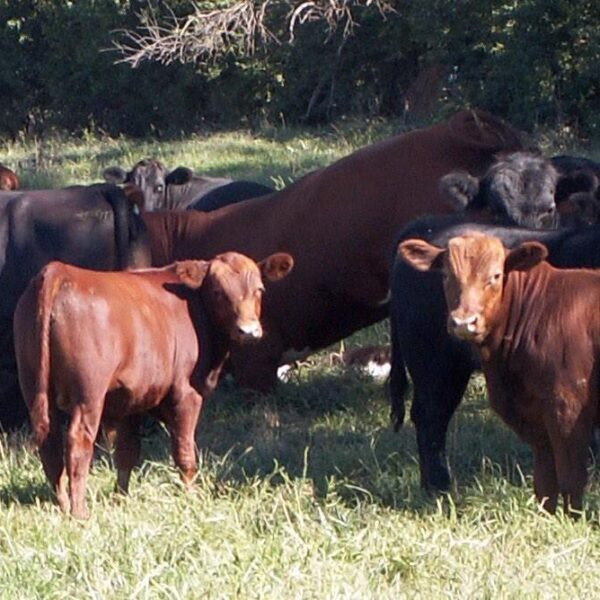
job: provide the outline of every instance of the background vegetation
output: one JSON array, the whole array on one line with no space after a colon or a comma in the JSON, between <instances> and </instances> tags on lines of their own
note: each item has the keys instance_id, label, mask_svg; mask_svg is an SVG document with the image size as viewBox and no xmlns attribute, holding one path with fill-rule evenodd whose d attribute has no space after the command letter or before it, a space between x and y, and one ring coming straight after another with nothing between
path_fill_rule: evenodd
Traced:
<instances>
[{"instance_id":1,"label":"background vegetation","mask_svg":"<svg viewBox=\"0 0 600 600\"><path fill-rule=\"evenodd\" d=\"M143 136L196 131L206 126L249 127L268 124L328 123L345 116L400 117L415 121L471 104L488 109L531 131L536 125L570 129L583 138L597 137L600 123L600 4L594 0L517 0L432 0L428 2L387 1L395 11L382 15L372 4L353 2L354 33L344 42L342 26L330 33L322 19L296 27L294 43L267 43L248 54L235 45L217 60L191 64L144 62L136 69L112 63L121 56L115 52L103 52L121 35L112 30L139 28L138 14L148 6L147 0L0 0L0 133L15 137L22 131L39 134L57 128L79 133L88 130ZM270 1L267 23L280 40L285 40L290 8L299 4L290 0ZM191 4L184 0L172 0L167 3L153 1L159 20L167 17L170 9L182 17L191 11ZM196 3L203 8L233 5L234 0Z\"/></svg>"}]
</instances>

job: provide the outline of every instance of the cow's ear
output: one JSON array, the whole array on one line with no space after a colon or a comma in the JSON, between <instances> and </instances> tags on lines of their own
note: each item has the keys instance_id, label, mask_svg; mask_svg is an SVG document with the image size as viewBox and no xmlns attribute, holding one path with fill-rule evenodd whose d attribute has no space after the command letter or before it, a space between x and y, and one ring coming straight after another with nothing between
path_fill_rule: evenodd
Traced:
<instances>
[{"instance_id":1,"label":"cow's ear","mask_svg":"<svg viewBox=\"0 0 600 600\"><path fill-rule=\"evenodd\" d=\"M560 176L556 184L555 197L555 203L558 204L569 199L572 194L580 192L595 192L599 186L599 181L595 174L589 170L583 169L574 171L568 174Z\"/></svg>"},{"instance_id":2,"label":"cow's ear","mask_svg":"<svg viewBox=\"0 0 600 600\"><path fill-rule=\"evenodd\" d=\"M168 186L170 184L177 185L182 185L189 182L192 178L193 174L192 170L186 167L179 166L168 174L165 178L165 182Z\"/></svg>"},{"instance_id":3,"label":"cow's ear","mask_svg":"<svg viewBox=\"0 0 600 600\"><path fill-rule=\"evenodd\" d=\"M505 273L512 271L525 271L529 270L537 265L547 257L548 253L546 246L538 242L533 241L523 243L508 252L505 258L504 269Z\"/></svg>"},{"instance_id":4,"label":"cow's ear","mask_svg":"<svg viewBox=\"0 0 600 600\"><path fill-rule=\"evenodd\" d=\"M118 166L115 166L107 168L103 171L103 177L107 182L117 184L126 182L128 178L127 172L122 168Z\"/></svg>"},{"instance_id":5,"label":"cow's ear","mask_svg":"<svg viewBox=\"0 0 600 600\"><path fill-rule=\"evenodd\" d=\"M438 188L441 197L456 211L461 211L470 203L474 200L479 191L479 180L468 173L463 171L454 171L440 178Z\"/></svg>"},{"instance_id":6,"label":"cow's ear","mask_svg":"<svg viewBox=\"0 0 600 600\"><path fill-rule=\"evenodd\" d=\"M572 194L560 204L560 210L559 214L561 225L566 226L581 226L597 224L600 211L600 201L592 194L588 192L581 192Z\"/></svg>"},{"instance_id":7,"label":"cow's ear","mask_svg":"<svg viewBox=\"0 0 600 600\"><path fill-rule=\"evenodd\" d=\"M187 260L185 261L179 261L175 263L175 270L176 274L183 284L192 289L198 289L202 284L208 272L210 261L192 260Z\"/></svg>"},{"instance_id":8,"label":"cow's ear","mask_svg":"<svg viewBox=\"0 0 600 600\"><path fill-rule=\"evenodd\" d=\"M414 268L420 271L424 271L441 269L443 265L443 257L446 251L423 240L419 239L409 239L399 244L397 252L398 257Z\"/></svg>"},{"instance_id":9,"label":"cow's ear","mask_svg":"<svg viewBox=\"0 0 600 600\"><path fill-rule=\"evenodd\" d=\"M263 277L270 281L277 281L287 276L294 266L294 261L292 256L286 253L274 253L258 263L259 268Z\"/></svg>"},{"instance_id":10,"label":"cow's ear","mask_svg":"<svg viewBox=\"0 0 600 600\"><path fill-rule=\"evenodd\" d=\"M595 196L588 192L580 192L572 195L568 200L575 205L578 212L583 218L584 223L597 224L598 214L600 211L600 200Z\"/></svg>"}]
</instances>

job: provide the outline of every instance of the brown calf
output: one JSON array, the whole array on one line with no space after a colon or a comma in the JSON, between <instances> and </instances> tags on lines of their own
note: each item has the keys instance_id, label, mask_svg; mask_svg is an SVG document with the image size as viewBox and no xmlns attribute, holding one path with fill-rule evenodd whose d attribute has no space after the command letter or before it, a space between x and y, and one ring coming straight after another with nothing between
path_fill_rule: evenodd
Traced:
<instances>
[{"instance_id":1,"label":"brown calf","mask_svg":"<svg viewBox=\"0 0 600 600\"><path fill-rule=\"evenodd\" d=\"M448 328L451 333L474 344L482 361L491 406L522 439L534 447L534 482L537 499L551 514L556 510L558 494L562 494L566 511L581 511L584 486L587 480L586 457L594 426L598 425L598 413L600 329L600 272L588 270L556 269L543 261L547 254L546 247L537 242L526 242L511 250L505 249L499 239L475 234L451 238L446 250L415 239L404 241L399 248L400 257L419 270L442 268L445 274L444 289L449 312Z\"/></svg>"},{"instance_id":2,"label":"brown calf","mask_svg":"<svg viewBox=\"0 0 600 600\"><path fill-rule=\"evenodd\" d=\"M9 191L18 190L20 187L20 181L18 177L12 170L0 163L0 190L5 191Z\"/></svg>"},{"instance_id":3,"label":"brown calf","mask_svg":"<svg viewBox=\"0 0 600 600\"><path fill-rule=\"evenodd\" d=\"M272 282L286 276L294 262L289 254L274 254L258 264L241 254L229 252L208 261L182 261L163 268L123 272L95 272L56 262L49 263L27 287L17 306L14 319L16 353L20 382L44 468L61 508L78 518L86 518L85 488L95 440L101 421L116 431L116 459L119 489L127 491L131 471L138 461L140 448L137 429L139 414L148 411L165 422L171 434L173 456L186 484L191 482L196 472L194 433L204 398L213 390L232 341L258 340L262 335L260 320L263 285L261 275ZM58 410L70 414L65 455Z\"/></svg>"}]
</instances>

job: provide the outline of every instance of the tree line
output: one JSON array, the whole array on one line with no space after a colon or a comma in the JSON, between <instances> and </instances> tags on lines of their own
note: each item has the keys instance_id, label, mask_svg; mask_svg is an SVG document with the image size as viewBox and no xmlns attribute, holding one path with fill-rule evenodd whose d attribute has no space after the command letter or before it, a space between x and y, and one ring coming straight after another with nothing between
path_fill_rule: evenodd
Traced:
<instances>
[{"instance_id":1,"label":"tree line","mask_svg":"<svg viewBox=\"0 0 600 600\"><path fill-rule=\"evenodd\" d=\"M308 2L281 0L142 1L138 0L0 0L0 135L15 137L22 133L41 135L56 128L77 134L88 130L136 136L167 135L210 127L254 127L264 123L313 124L331 123L342 116L399 117L415 123L468 105L485 108L528 130L538 126L569 129L582 138L596 138L600 129L600 5L596 0L427 0L327 0Z\"/></svg>"}]
</instances>

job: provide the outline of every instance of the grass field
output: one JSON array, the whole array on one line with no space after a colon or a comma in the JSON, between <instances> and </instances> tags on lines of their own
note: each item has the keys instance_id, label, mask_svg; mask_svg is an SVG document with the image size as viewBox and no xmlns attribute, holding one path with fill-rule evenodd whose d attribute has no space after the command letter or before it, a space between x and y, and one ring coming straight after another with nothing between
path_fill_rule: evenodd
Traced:
<instances>
[{"instance_id":1,"label":"grass field","mask_svg":"<svg viewBox=\"0 0 600 600\"><path fill-rule=\"evenodd\" d=\"M129 498L113 495L115 478L110 455L100 447L88 488L91 518L83 524L63 516L52 502L41 467L23 431L0 438L0 598L466 598L577 598L594 594L600 582L600 489L597 470L592 466L585 515L576 523L560 514L550 518L538 508L532 494L530 451L488 411L482 377L475 377L449 432L449 453L455 479L453 494L436 500L420 491L413 426L409 422L398 435L390 430L384 384L331 363L336 347L315 355L295 368L289 381L268 397L250 401L226 381L207 404L197 436L202 468L192 492L184 493L171 461L167 436L160 428L145 441L142 466L134 475ZM235 132L164 142L134 142L124 139L51 140L43 144L0 144L0 160L20 169L25 185L38 187L97 181L103 168L112 164L129 166L140 158L155 155L172 167L183 163L201 173L248 178L282 187L294 178L395 130L393 124L356 123L322 132L266 131L259 135ZM345 342L348 347L389 339L385 322L357 334Z\"/></svg>"}]
</instances>

